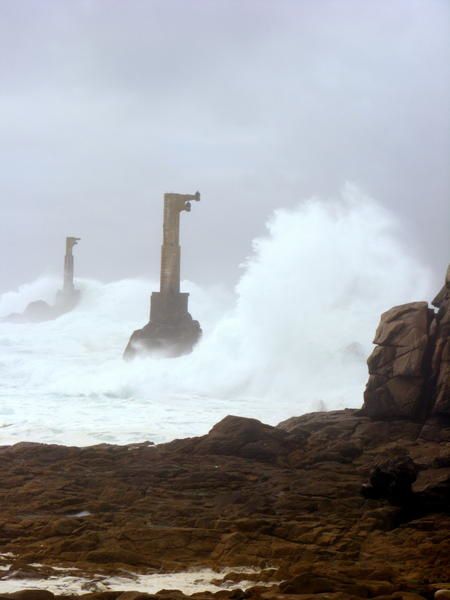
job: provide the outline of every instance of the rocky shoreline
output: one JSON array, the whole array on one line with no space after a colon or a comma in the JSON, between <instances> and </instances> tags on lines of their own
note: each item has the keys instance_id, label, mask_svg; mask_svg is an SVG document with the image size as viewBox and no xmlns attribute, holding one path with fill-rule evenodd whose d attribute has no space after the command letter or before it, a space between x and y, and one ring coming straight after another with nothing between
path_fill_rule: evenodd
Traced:
<instances>
[{"instance_id":1,"label":"rocky shoreline","mask_svg":"<svg viewBox=\"0 0 450 600\"><path fill-rule=\"evenodd\" d=\"M150 443L123 446L101 445L84 448L26 443L0 447L0 597L33 600L75 597L110 600L137 600L147 598L184 598L182 591L160 591L154 595L136 591L131 580L128 592L104 588L108 577L133 577L211 569L217 572L217 592L201 590L193 596L199 599L311 599L348 600L364 598L414 600L450 597L450 426L448 326L449 328L449 275L434 312L424 303L413 303L384 313L375 340L378 346L369 360L370 376L363 409L313 413L290 419L274 427L255 420L228 415L206 435L154 446ZM64 595L44 590L24 590L9 594L12 582L51 580L57 572L88 580L84 593Z\"/></svg>"},{"instance_id":2,"label":"rocky shoreline","mask_svg":"<svg viewBox=\"0 0 450 600\"><path fill-rule=\"evenodd\" d=\"M266 570L258 578L258 586L243 592L247 597L281 598L285 596L326 593L328 598L402 598L395 593L414 593L428 599L435 586L450 583L450 515L447 509L450 496L450 423L433 422L433 431L439 426L439 441L429 438L429 425L407 420L377 421L354 410L309 414L272 427L251 419L229 416L215 426L208 435L162 445L100 446L82 448L24 443L1 448L0 543L9 569L2 571L2 580L47 577L53 568L79 568L78 575L95 579L98 574L173 572L208 567L218 570L246 567ZM418 473L406 502L396 502L386 497L366 498L360 493L375 468L389 459L401 466L406 457L413 461ZM271 581L284 582L266 589L260 583L269 573ZM104 599L120 597L104 591Z\"/></svg>"}]
</instances>

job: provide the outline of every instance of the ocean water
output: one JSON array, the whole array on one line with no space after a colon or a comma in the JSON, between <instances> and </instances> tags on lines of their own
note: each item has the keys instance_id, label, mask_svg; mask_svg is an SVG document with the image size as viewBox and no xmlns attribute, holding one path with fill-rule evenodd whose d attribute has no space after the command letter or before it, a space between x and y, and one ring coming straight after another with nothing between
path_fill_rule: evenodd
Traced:
<instances>
[{"instance_id":1,"label":"ocean water","mask_svg":"<svg viewBox=\"0 0 450 600\"><path fill-rule=\"evenodd\" d=\"M148 319L150 291L158 289L156 281L124 280L106 283L83 279L76 280L83 296L75 311L49 322L29 324L0 323L0 444L30 441L84 445L99 443L132 443L147 440L158 442L206 433L213 424L228 414L255 417L272 425L291 416L313 411L360 406L367 375L366 361L381 312L399 303L431 298L429 271L401 243L401 226L391 214L350 184L337 198L302 200L294 210L277 210L269 217L265 235L253 241L250 256L243 261L241 278L233 290L219 285L204 288L186 280L181 287L190 293L190 312L201 322L205 335L191 355L174 359L140 358L130 363L122 361L122 353L133 330L144 325ZM30 300L42 299L52 302L61 281L43 276L0 297L0 317L23 310Z\"/></svg>"}]
</instances>

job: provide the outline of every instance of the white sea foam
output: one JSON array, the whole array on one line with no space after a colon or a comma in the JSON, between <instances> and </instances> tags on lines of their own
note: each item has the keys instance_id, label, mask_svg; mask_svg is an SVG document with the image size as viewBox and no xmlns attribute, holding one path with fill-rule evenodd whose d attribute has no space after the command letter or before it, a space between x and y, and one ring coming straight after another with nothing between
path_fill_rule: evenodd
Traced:
<instances>
[{"instance_id":1,"label":"white sea foam","mask_svg":"<svg viewBox=\"0 0 450 600\"><path fill-rule=\"evenodd\" d=\"M222 589L246 588L255 585L254 581L245 580L245 574L253 574L260 571L249 568L233 568L232 572L240 572L243 580L236 582L214 583L217 579L223 577L224 572L219 572L208 569L175 573L164 573L144 575L129 573L124 576L109 577L105 576L94 576L90 578L82 577L72 574L68 568L67 572L53 575L48 578L18 579L0 579L0 593L10 593L26 589L43 589L56 594L83 593L97 591L134 591L152 593L165 589L175 589L180 590L189 595L201 591L207 591L216 592ZM54 571L62 571L55 568Z\"/></svg>"},{"instance_id":2,"label":"white sea foam","mask_svg":"<svg viewBox=\"0 0 450 600\"><path fill-rule=\"evenodd\" d=\"M233 294L219 287L205 289L185 281L183 288L191 293L190 310L204 328L204 337L192 355L174 359L138 359L128 364L120 357L132 331L147 322L150 291L157 289L156 281L124 280L106 284L90 280L78 281L84 295L78 309L53 321L37 324L0 323L0 444L26 440L82 445L103 442L125 443L146 440L161 441L204 433L227 413L255 417L270 423L313 410L360 406L367 373L366 361L380 313L393 305L431 297L429 272L399 242L399 226L392 215L352 186L347 186L338 199L313 199L300 203L295 210L277 210L268 222L266 235L254 241L252 253L243 266L243 274ZM22 310L31 299L51 299L58 287L58 282L46 277L0 297L0 315Z\"/></svg>"}]
</instances>

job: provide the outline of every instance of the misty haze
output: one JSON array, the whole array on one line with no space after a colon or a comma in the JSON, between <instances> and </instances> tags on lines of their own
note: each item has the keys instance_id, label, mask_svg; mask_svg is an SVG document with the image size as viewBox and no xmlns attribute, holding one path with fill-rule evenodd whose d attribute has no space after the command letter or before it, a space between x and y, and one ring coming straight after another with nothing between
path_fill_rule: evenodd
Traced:
<instances>
[{"instance_id":1,"label":"misty haze","mask_svg":"<svg viewBox=\"0 0 450 600\"><path fill-rule=\"evenodd\" d=\"M75 281L82 297L75 310L45 323L1 324L2 439L84 444L99 441L163 440L202 433L228 412L261 418L273 424L296 413L359 405L367 374L366 362L379 314L394 304L427 298L440 286L448 255L449 136L448 7L442 2L279 2L147 2L109 3L45 1L1 4L1 140L2 256L0 317L21 313L31 301L42 300L52 305L62 279L63 241L68 234L83 238L75 250ZM131 332L147 323L150 293L158 290L162 227L162 197L165 192L191 192L200 188L203 201L181 220L181 290L190 292L189 309L204 331L193 353L175 360L142 358L129 365L121 357Z\"/></svg>"},{"instance_id":2,"label":"misty haze","mask_svg":"<svg viewBox=\"0 0 450 600\"><path fill-rule=\"evenodd\" d=\"M0 0L0 600L366 600L443 600L450 598L450 5L447 0Z\"/></svg>"}]
</instances>

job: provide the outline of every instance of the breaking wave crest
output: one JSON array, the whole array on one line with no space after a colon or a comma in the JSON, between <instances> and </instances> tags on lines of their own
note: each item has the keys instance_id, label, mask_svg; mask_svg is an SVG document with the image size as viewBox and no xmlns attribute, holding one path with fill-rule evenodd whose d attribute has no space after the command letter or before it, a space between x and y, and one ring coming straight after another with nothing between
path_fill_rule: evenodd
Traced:
<instances>
[{"instance_id":1,"label":"breaking wave crest","mask_svg":"<svg viewBox=\"0 0 450 600\"><path fill-rule=\"evenodd\" d=\"M178 437L202 434L227 413L256 417L269 423L314 410L360 406L367 374L366 361L380 313L396 304L430 296L430 274L400 243L399 226L393 216L353 186L347 185L338 199L312 199L301 203L293 210L276 210L268 222L266 235L254 241L251 255L242 266L243 273L234 293L218 286L206 288L185 281L183 288L190 293L190 311L201 323L205 334L193 354L176 359L140 358L128 364L120 359L131 332L148 321L149 293L157 288L156 282L129 279L105 284L94 280L78 280L84 296L76 310L50 322L31 324L0 323L0 444L24 440L83 445L101 442L129 443L149 439L157 442ZM60 283L52 278L43 278L0 297L0 316L23 310L29 301L41 298L51 301Z\"/></svg>"}]
</instances>

